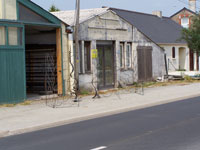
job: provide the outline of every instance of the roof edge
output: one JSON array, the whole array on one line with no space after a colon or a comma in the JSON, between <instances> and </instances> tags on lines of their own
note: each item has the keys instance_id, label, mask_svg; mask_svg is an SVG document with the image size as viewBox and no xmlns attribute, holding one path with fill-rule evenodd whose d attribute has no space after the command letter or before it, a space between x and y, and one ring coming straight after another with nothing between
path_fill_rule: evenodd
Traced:
<instances>
[{"instance_id":1,"label":"roof edge","mask_svg":"<svg viewBox=\"0 0 200 150\"><path fill-rule=\"evenodd\" d=\"M175 14L172 15L168 18L171 18L178 14L179 13L184 10L186 10L196 15L197 15L195 12L185 7L183 8L175 13Z\"/></svg>"},{"instance_id":2,"label":"roof edge","mask_svg":"<svg viewBox=\"0 0 200 150\"><path fill-rule=\"evenodd\" d=\"M54 15L43 8L37 4L30 0L17 0L17 2L18 2L32 10L40 15L53 23L60 23L58 22L62 23L61 22L68 26L68 24L67 24ZM51 16L51 19L47 18L47 16ZM38 12L43 12L42 14Z\"/></svg>"},{"instance_id":3,"label":"roof edge","mask_svg":"<svg viewBox=\"0 0 200 150\"><path fill-rule=\"evenodd\" d=\"M119 8L110 7L108 8L112 10L113 9L114 9L122 11L130 12L139 14L144 15L152 16L156 17L158 16L148 13L138 12L136 11L123 9ZM163 16L161 17L164 18L169 18L171 17Z\"/></svg>"}]
</instances>

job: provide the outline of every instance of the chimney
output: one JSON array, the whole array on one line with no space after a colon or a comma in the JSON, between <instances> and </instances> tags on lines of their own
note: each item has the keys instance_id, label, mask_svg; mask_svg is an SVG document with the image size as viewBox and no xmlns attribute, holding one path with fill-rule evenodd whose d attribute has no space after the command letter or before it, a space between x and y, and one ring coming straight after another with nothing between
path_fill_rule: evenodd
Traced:
<instances>
[{"instance_id":1,"label":"chimney","mask_svg":"<svg viewBox=\"0 0 200 150\"><path fill-rule=\"evenodd\" d=\"M157 16L161 18L162 18L162 11L153 11L153 13L152 14Z\"/></svg>"},{"instance_id":2,"label":"chimney","mask_svg":"<svg viewBox=\"0 0 200 150\"><path fill-rule=\"evenodd\" d=\"M194 12L196 12L196 0L189 0L189 9Z\"/></svg>"}]
</instances>

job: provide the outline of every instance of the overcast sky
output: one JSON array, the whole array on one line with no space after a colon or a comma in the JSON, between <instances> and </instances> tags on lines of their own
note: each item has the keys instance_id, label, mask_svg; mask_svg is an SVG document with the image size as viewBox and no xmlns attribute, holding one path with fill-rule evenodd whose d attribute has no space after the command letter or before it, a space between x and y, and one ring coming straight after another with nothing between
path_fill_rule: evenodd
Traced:
<instances>
[{"instance_id":1,"label":"overcast sky","mask_svg":"<svg viewBox=\"0 0 200 150\"><path fill-rule=\"evenodd\" d=\"M81 9L95 8L99 8L103 6L107 6L112 7L126 9L131 10L148 13L152 13L152 11L157 10L161 10L165 16L170 16L176 12L184 7L188 7L187 2L188 4L188 0L80 0L81 2ZM42 7L46 9L48 9L53 3L57 7L62 10L73 10L75 7L75 0L31 0L36 3ZM198 1L197 6L198 8L200 4L200 3Z\"/></svg>"}]
</instances>

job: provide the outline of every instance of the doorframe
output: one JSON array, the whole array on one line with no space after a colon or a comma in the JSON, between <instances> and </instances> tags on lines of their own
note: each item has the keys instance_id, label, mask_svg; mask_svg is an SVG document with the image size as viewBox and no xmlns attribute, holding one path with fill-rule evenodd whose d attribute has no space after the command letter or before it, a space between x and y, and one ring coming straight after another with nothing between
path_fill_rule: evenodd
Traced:
<instances>
[{"instance_id":1,"label":"doorframe","mask_svg":"<svg viewBox=\"0 0 200 150\"><path fill-rule=\"evenodd\" d=\"M194 71L194 53L190 48L189 53L189 63L190 69L189 67L190 71Z\"/></svg>"},{"instance_id":2,"label":"doorframe","mask_svg":"<svg viewBox=\"0 0 200 150\"><path fill-rule=\"evenodd\" d=\"M152 81L153 79L153 57L152 55L153 51L153 47L151 46L137 46L137 65L138 69L137 68L138 72L137 71L138 78L138 82L143 82ZM147 66L145 66L144 65L146 65L146 60L147 54L145 52L147 51L151 51L151 78L152 79L148 78L147 71ZM141 77L139 73L139 68L140 70L139 65L139 59L142 59L139 57L139 53L138 51L142 51L143 55L142 53L143 56L141 57L145 57L143 62L144 64L143 63L144 68L143 69L142 71L144 71L143 75L144 77L144 79L141 79Z\"/></svg>"},{"instance_id":3,"label":"doorframe","mask_svg":"<svg viewBox=\"0 0 200 150\"><path fill-rule=\"evenodd\" d=\"M100 47L102 47L103 51L103 56L106 56L104 55L105 53L104 47L105 48L106 46L110 47L109 46L111 47L111 51L113 58L112 57L113 65L112 63L113 70L112 68L113 74L113 85L106 85L106 81L105 78L106 80L105 69L105 57L103 59L103 67L104 65L103 69L104 67L103 71L104 69L103 73L104 71L103 76L103 81L104 79L103 83L104 82L102 87L97 84L97 87L100 89L113 88L115 85L115 70L116 72L115 67L115 54L114 50L115 52L114 46L114 42L112 41L105 41L105 43L104 45L104 41L100 41L100 43L97 43L97 49ZM99 77L97 74L97 79L99 79ZM97 70L98 72L98 67ZM111 42L113 43L110 43Z\"/></svg>"}]
</instances>

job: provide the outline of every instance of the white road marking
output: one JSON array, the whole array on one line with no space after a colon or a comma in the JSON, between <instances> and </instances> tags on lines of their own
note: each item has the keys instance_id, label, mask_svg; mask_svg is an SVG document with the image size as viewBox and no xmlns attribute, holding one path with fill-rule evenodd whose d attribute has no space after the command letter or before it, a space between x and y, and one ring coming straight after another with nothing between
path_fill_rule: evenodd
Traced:
<instances>
[{"instance_id":1,"label":"white road marking","mask_svg":"<svg viewBox=\"0 0 200 150\"><path fill-rule=\"evenodd\" d=\"M102 146L100 147L98 147L90 150L101 150L107 148L106 146Z\"/></svg>"}]
</instances>

